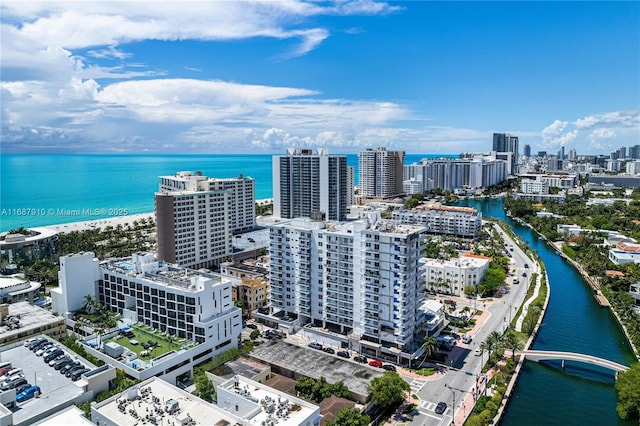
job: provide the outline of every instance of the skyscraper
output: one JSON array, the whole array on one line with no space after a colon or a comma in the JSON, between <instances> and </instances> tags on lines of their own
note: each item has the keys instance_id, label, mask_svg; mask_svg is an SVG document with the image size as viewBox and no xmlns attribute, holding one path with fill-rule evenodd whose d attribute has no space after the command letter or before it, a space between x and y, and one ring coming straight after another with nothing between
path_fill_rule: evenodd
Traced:
<instances>
[{"instance_id":1,"label":"skyscraper","mask_svg":"<svg viewBox=\"0 0 640 426\"><path fill-rule=\"evenodd\" d=\"M204 176L199 172L179 172L173 176L162 176L158 191L155 195L155 200L157 227L158 259L196 269L215 267L232 253L232 231L246 230L255 227L255 202L254 179L242 176L230 179L214 179Z\"/></svg>"},{"instance_id":2,"label":"skyscraper","mask_svg":"<svg viewBox=\"0 0 640 426\"><path fill-rule=\"evenodd\" d=\"M369 149L358 154L359 158L359 195L363 197L378 198L387 198L398 195L403 193L403 163L405 151L388 151L383 147L379 147L375 150Z\"/></svg>"},{"instance_id":3,"label":"skyscraper","mask_svg":"<svg viewBox=\"0 0 640 426\"><path fill-rule=\"evenodd\" d=\"M513 152L512 162L512 166L511 168L513 173L517 173L518 171L519 143L518 137L503 133L493 133L493 151L502 152Z\"/></svg>"},{"instance_id":4,"label":"skyscraper","mask_svg":"<svg viewBox=\"0 0 640 426\"><path fill-rule=\"evenodd\" d=\"M531 148L529 144L525 144L523 149L524 153L523 153L525 157L529 158L530 156L531 158Z\"/></svg>"},{"instance_id":5,"label":"skyscraper","mask_svg":"<svg viewBox=\"0 0 640 426\"><path fill-rule=\"evenodd\" d=\"M309 149L289 148L286 155L273 157L272 175L273 179L273 196L274 216L284 218L310 217L318 215L328 220L346 220L348 200L348 192L354 189L349 187L346 156L329 156L327 149L319 148L316 155Z\"/></svg>"}]
</instances>

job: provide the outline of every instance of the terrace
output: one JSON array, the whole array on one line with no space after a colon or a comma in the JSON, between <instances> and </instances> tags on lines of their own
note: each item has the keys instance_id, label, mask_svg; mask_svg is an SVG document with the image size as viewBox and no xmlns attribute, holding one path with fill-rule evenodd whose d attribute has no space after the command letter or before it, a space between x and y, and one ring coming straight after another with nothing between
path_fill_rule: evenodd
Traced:
<instances>
[{"instance_id":1,"label":"terrace","mask_svg":"<svg viewBox=\"0 0 640 426\"><path fill-rule=\"evenodd\" d=\"M105 343L110 342L114 342L124 347L137 355L140 360L149 360L160 357L171 352L189 348L195 345L192 341L185 339L180 339L145 326L141 324L134 324L130 327L135 337L128 337L120 334L104 341Z\"/></svg>"}]
</instances>

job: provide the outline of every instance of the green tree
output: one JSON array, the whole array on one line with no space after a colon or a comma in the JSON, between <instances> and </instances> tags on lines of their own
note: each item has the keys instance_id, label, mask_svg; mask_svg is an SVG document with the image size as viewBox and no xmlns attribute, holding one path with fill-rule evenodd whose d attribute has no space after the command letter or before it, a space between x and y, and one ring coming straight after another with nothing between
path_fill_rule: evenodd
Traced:
<instances>
[{"instance_id":1,"label":"green tree","mask_svg":"<svg viewBox=\"0 0 640 426\"><path fill-rule=\"evenodd\" d=\"M498 350L500 346L501 339L500 332L494 331L488 335L486 339L482 342L481 347L483 350L487 350L489 353L489 359L491 359L493 354Z\"/></svg>"},{"instance_id":2,"label":"green tree","mask_svg":"<svg viewBox=\"0 0 640 426\"><path fill-rule=\"evenodd\" d=\"M618 402L616 408L619 416L623 419L632 421L636 421L640 420L640 363L634 363L629 370L618 375L615 385L618 397Z\"/></svg>"},{"instance_id":3,"label":"green tree","mask_svg":"<svg viewBox=\"0 0 640 426\"><path fill-rule=\"evenodd\" d=\"M363 414L359 411L355 409L343 408L337 414L335 422L327 421L326 424L328 426L368 426L370 422L369 416Z\"/></svg>"},{"instance_id":4,"label":"green tree","mask_svg":"<svg viewBox=\"0 0 640 426\"><path fill-rule=\"evenodd\" d=\"M251 331L250 335L250 339L253 340L257 339L260 335L260 331L257 329L255 329Z\"/></svg>"},{"instance_id":5,"label":"green tree","mask_svg":"<svg viewBox=\"0 0 640 426\"><path fill-rule=\"evenodd\" d=\"M211 381L206 375L204 372L195 376L196 395L210 402L214 399L216 395L216 391L215 387Z\"/></svg>"},{"instance_id":6,"label":"green tree","mask_svg":"<svg viewBox=\"0 0 640 426\"><path fill-rule=\"evenodd\" d=\"M512 351L512 359L515 355L515 351L523 350L524 345L518 336L513 330L509 330L502 338L502 343L503 347Z\"/></svg>"},{"instance_id":7,"label":"green tree","mask_svg":"<svg viewBox=\"0 0 640 426\"><path fill-rule=\"evenodd\" d=\"M438 347L438 343L436 337L434 336L426 336L423 343L420 349L424 350L424 358L422 362L425 363L426 359L430 357L437 352Z\"/></svg>"},{"instance_id":8,"label":"green tree","mask_svg":"<svg viewBox=\"0 0 640 426\"><path fill-rule=\"evenodd\" d=\"M404 392L410 391L410 385L405 381L394 371L385 371L383 376L374 378L371 382L367 389L367 391L371 393L371 398L374 403L383 408L388 408L397 404L404 400Z\"/></svg>"}]
</instances>

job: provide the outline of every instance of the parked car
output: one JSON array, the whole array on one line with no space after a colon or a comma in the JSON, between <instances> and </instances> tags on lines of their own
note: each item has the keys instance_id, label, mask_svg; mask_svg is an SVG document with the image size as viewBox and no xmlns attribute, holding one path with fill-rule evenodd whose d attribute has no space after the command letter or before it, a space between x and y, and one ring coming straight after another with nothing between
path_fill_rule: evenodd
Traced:
<instances>
[{"instance_id":1,"label":"parked car","mask_svg":"<svg viewBox=\"0 0 640 426\"><path fill-rule=\"evenodd\" d=\"M37 356L45 356L56 349L58 347L52 344L47 344L49 345L45 345L41 348L35 352Z\"/></svg>"},{"instance_id":2,"label":"parked car","mask_svg":"<svg viewBox=\"0 0 640 426\"><path fill-rule=\"evenodd\" d=\"M368 365L380 368L382 368L383 364L380 360L374 360L376 359L369 361Z\"/></svg>"},{"instance_id":3,"label":"parked car","mask_svg":"<svg viewBox=\"0 0 640 426\"><path fill-rule=\"evenodd\" d=\"M385 364L381 367L385 370L390 371L396 371L396 367L393 365L389 364Z\"/></svg>"},{"instance_id":4,"label":"parked car","mask_svg":"<svg viewBox=\"0 0 640 426\"><path fill-rule=\"evenodd\" d=\"M0 376L0 381L3 381L10 377L18 374L22 374L22 369L18 368L13 368L5 372L5 373L1 378Z\"/></svg>"},{"instance_id":5,"label":"parked car","mask_svg":"<svg viewBox=\"0 0 640 426\"><path fill-rule=\"evenodd\" d=\"M252 323L250 323L246 325L247 328L254 329L254 330L258 328L256 324Z\"/></svg>"},{"instance_id":6,"label":"parked car","mask_svg":"<svg viewBox=\"0 0 640 426\"><path fill-rule=\"evenodd\" d=\"M16 401L20 403L32 398L35 396L36 392L39 394L41 393L41 389L37 386L31 386L20 393L16 395Z\"/></svg>"},{"instance_id":7,"label":"parked car","mask_svg":"<svg viewBox=\"0 0 640 426\"><path fill-rule=\"evenodd\" d=\"M3 382L4 383L0 384L0 389L3 390L13 389L19 386L27 383L27 381L23 375L17 375L19 376L14 376L8 380Z\"/></svg>"},{"instance_id":8,"label":"parked car","mask_svg":"<svg viewBox=\"0 0 640 426\"><path fill-rule=\"evenodd\" d=\"M479 348L475 348L474 353L475 356L481 356L482 354L482 350Z\"/></svg>"},{"instance_id":9,"label":"parked car","mask_svg":"<svg viewBox=\"0 0 640 426\"><path fill-rule=\"evenodd\" d=\"M333 354L335 354L335 350L329 347L326 347L322 348L322 351L326 353Z\"/></svg>"},{"instance_id":10,"label":"parked car","mask_svg":"<svg viewBox=\"0 0 640 426\"><path fill-rule=\"evenodd\" d=\"M61 374L66 374L69 370L73 369L79 366L81 366L80 362L76 362L78 361L67 364L59 370Z\"/></svg>"},{"instance_id":11,"label":"parked car","mask_svg":"<svg viewBox=\"0 0 640 426\"><path fill-rule=\"evenodd\" d=\"M66 365L73 362L68 356L66 356L56 360L52 366L55 368L53 369L59 370Z\"/></svg>"},{"instance_id":12,"label":"parked car","mask_svg":"<svg viewBox=\"0 0 640 426\"><path fill-rule=\"evenodd\" d=\"M11 362L4 362L0 363L0 370L3 369L11 369L12 367L12 366Z\"/></svg>"},{"instance_id":13,"label":"parked car","mask_svg":"<svg viewBox=\"0 0 640 426\"><path fill-rule=\"evenodd\" d=\"M309 347L313 349L321 350L323 349L323 345L319 343L315 342L312 342L308 344L308 348Z\"/></svg>"},{"instance_id":14,"label":"parked car","mask_svg":"<svg viewBox=\"0 0 640 426\"><path fill-rule=\"evenodd\" d=\"M65 375L67 377L71 377L77 372L82 370L86 370L85 366L81 365L78 366L68 371L67 372Z\"/></svg>"},{"instance_id":15,"label":"parked car","mask_svg":"<svg viewBox=\"0 0 640 426\"><path fill-rule=\"evenodd\" d=\"M447 404L446 403L441 401L436 405L435 412L437 414L442 414L445 412L447 408Z\"/></svg>"},{"instance_id":16,"label":"parked car","mask_svg":"<svg viewBox=\"0 0 640 426\"><path fill-rule=\"evenodd\" d=\"M337 354L338 356L349 359L350 358L350 354L346 351L338 351Z\"/></svg>"},{"instance_id":17,"label":"parked car","mask_svg":"<svg viewBox=\"0 0 640 426\"><path fill-rule=\"evenodd\" d=\"M527 270L529 267L528 263L525 263L524 266Z\"/></svg>"},{"instance_id":18,"label":"parked car","mask_svg":"<svg viewBox=\"0 0 640 426\"><path fill-rule=\"evenodd\" d=\"M32 351L36 353L40 350L45 349L53 345L52 343L45 340L40 342L39 342L31 348Z\"/></svg>"},{"instance_id":19,"label":"parked car","mask_svg":"<svg viewBox=\"0 0 640 426\"><path fill-rule=\"evenodd\" d=\"M465 334L462 338L463 343L468 344L472 341L472 337L468 334Z\"/></svg>"},{"instance_id":20,"label":"parked car","mask_svg":"<svg viewBox=\"0 0 640 426\"><path fill-rule=\"evenodd\" d=\"M31 384L28 383L20 385L15 388L16 395L22 392L26 389L32 386Z\"/></svg>"},{"instance_id":21,"label":"parked car","mask_svg":"<svg viewBox=\"0 0 640 426\"><path fill-rule=\"evenodd\" d=\"M361 355L358 355L353 358L354 360L355 361L359 363L367 363L367 358Z\"/></svg>"},{"instance_id":22,"label":"parked car","mask_svg":"<svg viewBox=\"0 0 640 426\"><path fill-rule=\"evenodd\" d=\"M70 378L74 381L76 381L80 379L81 375L89 371L89 369L85 368L83 368L79 370L75 370L71 375Z\"/></svg>"},{"instance_id":23,"label":"parked car","mask_svg":"<svg viewBox=\"0 0 640 426\"><path fill-rule=\"evenodd\" d=\"M60 349L59 348L49 353L43 358L45 363L49 363L50 361L55 359L59 356L65 355L64 354L64 352Z\"/></svg>"},{"instance_id":24,"label":"parked car","mask_svg":"<svg viewBox=\"0 0 640 426\"><path fill-rule=\"evenodd\" d=\"M47 342L47 340L43 338L38 338L28 344L27 347L28 349L32 350L39 345L43 344Z\"/></svg>"},{"instance_id":25,"label":"parked car","mask_svg":"<svg viewBox=\"0 0 640 426\"><path fill-rule=\"evenodd\" d=\"M12 366L8 366L0 369L0 377L4 376L7 373L14 368Z\"/></svg>"}]
</instances>

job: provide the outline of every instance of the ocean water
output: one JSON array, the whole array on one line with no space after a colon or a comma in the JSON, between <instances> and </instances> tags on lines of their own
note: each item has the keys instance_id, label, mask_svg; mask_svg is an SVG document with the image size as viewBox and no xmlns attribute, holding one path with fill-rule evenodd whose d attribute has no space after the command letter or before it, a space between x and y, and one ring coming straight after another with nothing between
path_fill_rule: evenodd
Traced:
<instances>
[{"instance_id":1,"label":"ocean water","mask_svg":"<svg viewBox=\"0 0 640 426\"><path fill-rule=\"evenodd\" d=\"M200 171L206 176L218 178L236 177L240 174L254 178L256 182L256 199L272 198L272 155L124 155L67 154L61 155L0 155L0 231L5 231L22 226L31 227L92 220L115 216L154 212L154 193L158 187L158 176L174 174L178 171ZM423 158L443 157L443 155L412 154L405 156L405 164L416 162ZM357 180L357 154L348 154L348 165L356 167Z\"/></svg>"}]
</instances>

